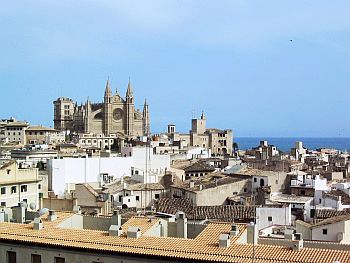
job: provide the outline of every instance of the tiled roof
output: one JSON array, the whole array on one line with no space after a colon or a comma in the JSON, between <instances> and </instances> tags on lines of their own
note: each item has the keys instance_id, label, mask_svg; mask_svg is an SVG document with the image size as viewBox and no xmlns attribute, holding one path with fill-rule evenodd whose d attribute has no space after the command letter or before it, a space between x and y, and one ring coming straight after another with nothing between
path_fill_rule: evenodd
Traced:
<instances>
[{"instance_id":1,"label":"tiled roof","mask_svg":"<svg viewBox=\"0 0 350 263\"><path fill-rule=\"evenodd\" d=\"M347 221L350 220L350 214L344 214L346 215L341 215L329 218L326 219L312 225L312 227L317 227L322 226L339 222L343 221Z\"/></svg>"},{"instance_id":2,"label":"tiled roof","mask_svg":"<svg viewBox=\"0 0 350 263\"><path fill-rule=\"evenodd\" d=\"M350 216L350 208L347 208L341 211L337 211L336 209L317 209L316 212L315 217L318 219L324 219L341 215L344 215L349 214Z\"/></svg>"},{"instance_id":3,"label":"tiled roof","mask_svg":"<svg viewBox=\"0 0 350 263\"><path fill-rule=\"evenodd\" d=\"M234 206L230 205L220 206L198 206L194 207L188 199L178 198L162 198L156 201L156 211L171 214L176 214L177 211L181 211L185 213L187 218L191 220L201 220L210 219L222 221L227 222L232 222L234 219L239 220L243 220L247 221L254 218L255 210L255 206Z\"/></svg>"},{"instance_id":4,"label":"tiled roof","mask_svg":"<svg viewBox=\"0 0 350 263\"><path fill-rule=\"evenodd\" d=\"M332 190L332 191L325 193L324 194L325 197L327 197L331 198L335 200L337 200L340 195L341 198L341 203L345 205L350 205L350 196L343 192L344 191L338 190Z\"/></svg>"},{"instance_id":5,"label":"tiled roof","mask_svg":"<svg viewBox=\"0 0 350 263\"><path fill-rule=\"evenodd\" d=\"M181 182L175 185L171 185L170 187L176 188L183 189L194 192L212 188L223 185L231 184L240 181L245 180L244 178L240 178L227 176L220 174L214 173L209 175L197 178L195 178ZM190 181L194 182L194 187L190 188ZM202 190L200 190L200 185L202 186Z\"/></svg>"},{"instance_id":6,"label":"tiled roof","mask_svg":"<svg viewBox=\"0 0 350 263\"><path fill-rule=\"evenodd\" d=\"M129 227L133 226L134 227L139 227L142 235L146 233L150 228L156 224L158 224L160 220L157 218L152 218L154 219L143 217L131 217L127 222L122 225L122 229L124 233L126 233Z\"/></svg>"},{"instance_id":7,"label":"tiled roof","mask_svg":"<svg viewBox=\"0 0 350 263\"><path fill-rule=\"evenodd\" d=\"M58 131L54 129L49 127L41 126L32 126L28 127L27 131L51 131L53 132Z\"/></svg>"},{"instance_id":8,"label":"tiled roof","mask_svg":"<svg viewBox=\"0 0 350 263\"><path fill-rule=\"evenodd\" d=\"M83 249L86 251L105 252L118 255L118 253L127 254L131 256L140 256L144 258L148 256L159 257L166 261L172 260L176 261L187 260L195 261L247 263L252 261L253 246L249 244L241 244L235 243L236 237L231 237L231 246L227 248L220 248L218 245L218 238L220 234L229 232L232 226L227 223L210 223L195 239L189 239L162 237L151 237L143 235L139 238L132 238L109 236L107 232L103 231L71 229L64 229L56 227L58 222L66 216L59 212L57 221L50 222L44 221L44 228L41 230L33 230L31 224L0 223L0 240L27 243L31 246L37 245L67 249ZM257 245L254 247L255 255L255 263L331 263L337 260L343 263L350 262L350 251L344 250L319 249L313 248L304 248L300 250L293 250L286 247L267 245ZM135 218L133 224L139 225L144 219ZM245 226L239 226L241 234ZM128 225L124 224L124 228Z\"/></svg>"},{"instance_id":9,"label":"tiled roof","mask_svg":"<svg viewBox=\"0 0 350 263\"><path fill-rule=\"evenodd\" d=\"M233 174L239 175L250 176L274 176L281 175L279 176L285 175L286 177L286 173L284 172L270 171L258 169L247 168L243 168Z\"/></svg>"},{"instance_id":10,"label":"tiled roof","mask_svg":"<svg viewBox=\"0 0 350 263\"><path fill-rule=\"evenodd\" d=\"M199 161L195 163L185 168L184 167L185 172L211 172L215 171L215 168L212 166L203 161Z\"/></svg>"}]
</instances>

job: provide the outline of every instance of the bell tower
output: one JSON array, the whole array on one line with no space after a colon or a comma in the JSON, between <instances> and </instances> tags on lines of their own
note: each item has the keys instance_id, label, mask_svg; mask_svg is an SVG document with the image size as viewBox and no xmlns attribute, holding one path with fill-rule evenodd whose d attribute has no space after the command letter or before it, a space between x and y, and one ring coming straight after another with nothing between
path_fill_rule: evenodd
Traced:
<instances>
[{"instance_id":1,"label":"bell tower","mask_svg":"<svg viewBox=\"0 0 350 263\"><path fill-rule=\"evenodd\" d=\"M127 87L126 98L126 135L129 136L133 136L134 132L133 130L134 126L134 101L132 85L131 84L130 80L129 78L128 89Z\"/></svg>"},{"instance_id":2,"label":"bell tower","mask_svg":"<svg viewBox=\"0 0 350 263\"><path fill-rule=\"evenodd\" d=\"M109 80L108 78L106 85L104 97L104 119L104 133L107 137L110 134L112 126L112 93Z\"/></svg>"}]
</instances>

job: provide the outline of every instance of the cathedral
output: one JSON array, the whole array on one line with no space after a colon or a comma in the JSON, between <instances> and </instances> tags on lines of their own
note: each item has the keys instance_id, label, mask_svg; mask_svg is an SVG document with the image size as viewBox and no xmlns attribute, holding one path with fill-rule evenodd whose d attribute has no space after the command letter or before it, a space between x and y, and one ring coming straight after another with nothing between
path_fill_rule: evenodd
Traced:
<instances>
[{"instance_id":1,"label":"cathedral","mask_svg":"<svg viewBox=\"0 0 350 263\"><path fill-rule=\"evenodd\" d=\"M91 103L88 98L85 104L77 105L77 103L70 99L62 97L53 102L54 104L54 128L61 131L65 131L70 130L71 132L82 133L103 134L107 136L115 133L118 137L129 138L134 138L138 136L148 136L150 133L150 119L147 101L145 100L143 110L135 109L133 90L132 86L129 80L125 98L121 98L117 90L113 96L109 80L107 80L104 96L104 101L101 103Z\"/></svg>"}]
</instances>

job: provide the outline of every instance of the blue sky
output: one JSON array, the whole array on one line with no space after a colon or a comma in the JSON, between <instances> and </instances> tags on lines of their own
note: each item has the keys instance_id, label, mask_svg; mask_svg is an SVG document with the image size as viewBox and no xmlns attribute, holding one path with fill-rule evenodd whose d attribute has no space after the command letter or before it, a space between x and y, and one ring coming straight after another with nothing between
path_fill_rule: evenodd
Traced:
<instances>
[{"instance_id":1,"label":"blue sky","mask_svg":"<svg viewBox=\"0 0 350 263\"><path fill-rule=\"evenodd\" d=\"M79 102L88 99L97 102L102 100L106 80L109 76L113 88L125 93L129 76L133 84L137 105L142 105L145 97L150 103L152 132L165 131L167 123L176 123L178 131L187 132L190 128L190 119L204 110L207 116L208 127L233 128L235 136L350 136L349 108L350 78L350 1L251 1L247 0L197 1L131 1L77 1L23 1L2 2L0 9L0 81L1 91L0 118L14 117L29 121L33 124L53 125L53 100L60 96L69 97Z\"/></svg>"}]
</instances>

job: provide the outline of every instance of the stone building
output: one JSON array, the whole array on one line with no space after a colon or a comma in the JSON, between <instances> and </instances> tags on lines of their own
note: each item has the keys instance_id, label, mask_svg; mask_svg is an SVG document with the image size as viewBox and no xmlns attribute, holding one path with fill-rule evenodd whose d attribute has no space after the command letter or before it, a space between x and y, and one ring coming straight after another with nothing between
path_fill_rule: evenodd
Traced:
<instances>
[{"instance_id":1,"label":"stone building","mask_svg":"<svg viewBox=\"0 0 350 263\"><path fill-rule=\"evenodd\" d=\"M150 131L150 116L147 102L144 103L143 110L135 109L135 104L132 85L129 81L125 98L122 98L117 91L113 96L110 84L108 79L106 86L104 96L104 101L101 103L91 103L88 99L84 105L79 106L74 101L68 98L61 97L54 101L54 127L58 130L69 130L78 133L84 133L103 134L107 136L111 134L117 134L121 137L133 138L139 136L149 135Z\"/></svg>"},{"instance_id":2,"label":"stone building","mask_svg":"<svg viewBox=\"0 0 350 263\"><path fill-rule=\"evenodd\" d=\"M19 168L16 162L11 160L0 166L0 206L6 207L10 207L15 206L20 202L25 202L28 204L34 203L38 207L39 203L38 199L40 194L42 193L42 183L37 168Z\"/></svg>"}]
</instances>

